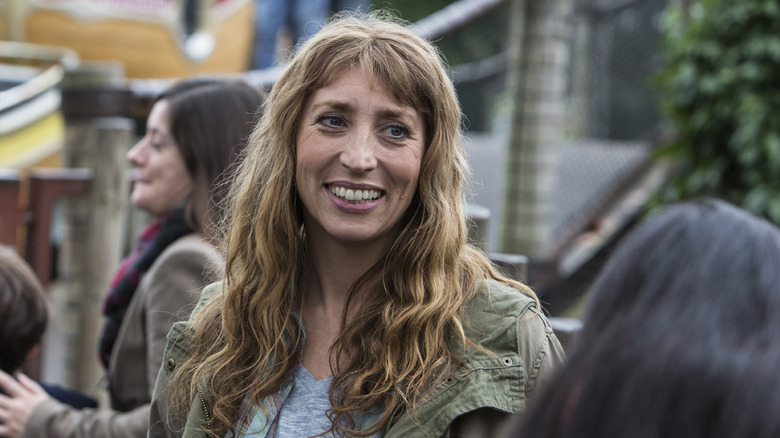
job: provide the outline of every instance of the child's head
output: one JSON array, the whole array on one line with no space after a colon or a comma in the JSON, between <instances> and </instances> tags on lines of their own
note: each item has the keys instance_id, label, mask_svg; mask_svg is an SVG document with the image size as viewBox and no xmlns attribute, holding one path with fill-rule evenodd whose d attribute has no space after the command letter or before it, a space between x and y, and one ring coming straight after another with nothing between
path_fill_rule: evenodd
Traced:
<instances>
[{"instance_id":1,"label":"child's head","mask_svg":"<svg viewBox=\"0 0 780 438\"><path fill-rule=\"evenodd\" d=\"M44 289L28 264L11 249L7 247L0 246L0 369L9 373L13 373L21 367L30 351L40 342L47 325L49 315L48 302Z\"/></svg>"}]
</instances>

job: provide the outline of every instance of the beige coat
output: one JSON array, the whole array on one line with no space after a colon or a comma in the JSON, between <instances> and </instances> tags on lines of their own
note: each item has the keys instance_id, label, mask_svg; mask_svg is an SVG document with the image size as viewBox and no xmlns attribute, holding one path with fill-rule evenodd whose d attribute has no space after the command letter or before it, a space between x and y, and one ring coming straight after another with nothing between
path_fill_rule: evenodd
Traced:
<instances>
[{"instance_id":1,"label":"beige coat","mask_svg":"<svg viewBox=\"0 0 780 438\"><path fill-rule=\"evenodd\" d=\"M24 434L25 438L124 438L145 437L148 429L149 405L154 386L163 356L167 334L175 321L186 320L197 301L204 286L214 280L224 262L216 249L196 234L191 234L178 239L163 251L144 276L129 305L118 334L109 365L107 380L112 410L88 409L77 411L52 399L47 400L33 412Z\"/></svg>"}]
</instances>

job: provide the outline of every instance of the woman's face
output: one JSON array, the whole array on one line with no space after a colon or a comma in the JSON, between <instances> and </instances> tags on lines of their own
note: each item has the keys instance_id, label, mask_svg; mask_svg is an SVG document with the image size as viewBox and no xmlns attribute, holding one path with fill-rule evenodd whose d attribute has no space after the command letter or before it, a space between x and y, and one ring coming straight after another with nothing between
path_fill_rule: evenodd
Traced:
<instances>
[{"instance_id":1,"label":"woman's face","mask_svg":"<svg viewBox=\"0 0 780 438\"><path fill-rule=\"evenodd\" d=\"M194 185L193 180L187 169L179 148L176 144L171 133L171 124L169 102L164 99L155 103L150 112L147 122L147 128L145 136L127 153L127 157L131 164L135 167L133 188L131 196L131 201L135 206L156 216L162 216L175 207L181 205L192 190Z\"/></svg>"},{"instance_id":2,"label":"woman's face","mask_svg":"<svg viewBox=\"0 0 780 438\"><path fill-rule=\"evenodd\" d=\"M374 78L371 82L364 72L357 68L351 68L337 74L322 87L314 91L304 103L296 139L297 154L296 173L297 190L304 207L304 220L309 239L328 238L335 239L343 243L358 244L372 243L387 244L393 239L400 219L409 206L416 190L423 152L425 136L423 118L416 109L400 104L381 80Z\"/></svg>"}]
</instances>

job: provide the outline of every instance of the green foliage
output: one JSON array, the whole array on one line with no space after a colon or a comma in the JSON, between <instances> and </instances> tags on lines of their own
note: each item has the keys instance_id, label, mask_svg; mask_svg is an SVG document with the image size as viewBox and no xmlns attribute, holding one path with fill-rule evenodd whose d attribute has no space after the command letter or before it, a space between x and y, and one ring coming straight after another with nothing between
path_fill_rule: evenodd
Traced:
<instances>
[{"instance_id":1,"label":"green foliage","mask_svg":"<svg viewBox=\"0 0 780 438\"><path fill-rule=\"evenodd\" d=\"M672 157L680 163L680 171L660 196L663 203L705 195L723 198L780 224L780 3L776 0L701 0L686 11L678 4L670 8L666 14L662 52L664 56L665 67L655 79L665 113L675 126L677 135L676 140L659 150L659 157Z\"/></svg>"},{"instance_id":2,"label":"green foliage","mask_svg":"<svg viewBox=\"0 0 780 438\"><path fill-rule=\"evenodd\" d=\"M434 42L439 46L449 64L453 66L479 61L486 58L500 53L506 49L507 42L509 10L509 2L505 2L486 14L472 21L466 26Z\"/></svg>"}]
</instances>

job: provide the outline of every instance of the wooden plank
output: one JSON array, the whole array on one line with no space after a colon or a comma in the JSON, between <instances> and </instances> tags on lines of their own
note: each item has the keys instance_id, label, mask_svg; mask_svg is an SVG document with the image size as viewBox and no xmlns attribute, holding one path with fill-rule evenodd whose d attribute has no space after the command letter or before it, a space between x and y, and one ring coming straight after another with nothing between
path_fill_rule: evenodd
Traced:
<instances>
[{"instance_id":1,"label":"wooden plank","mask_svg":"<svg viewBox=\"0 0 780 438\"><path fill-rule=\"evenodd\" d=\"M19 228L23 222L19 203L21 186L20 172L12 169L0 169L0 207L0 240L0 244L12 246L18 250L18 236Z\"/></svg>"},{"instance_id":2,"label":"wooden plank","mask_svg":"<svg viewBox=\"0 0 780 438\"><path fill-rule=\"evenodd\" d=\"M56 168L52 169L36 169L31 171L29 179L29 200L27 210L27 235L25 256L43 285L47 286L51 278L52 264L52 250L50 238L54 206L56 199L68 196L86 196L90 187L93 172L89 169L77 168Z\"/></svg>"}]
</instances>

